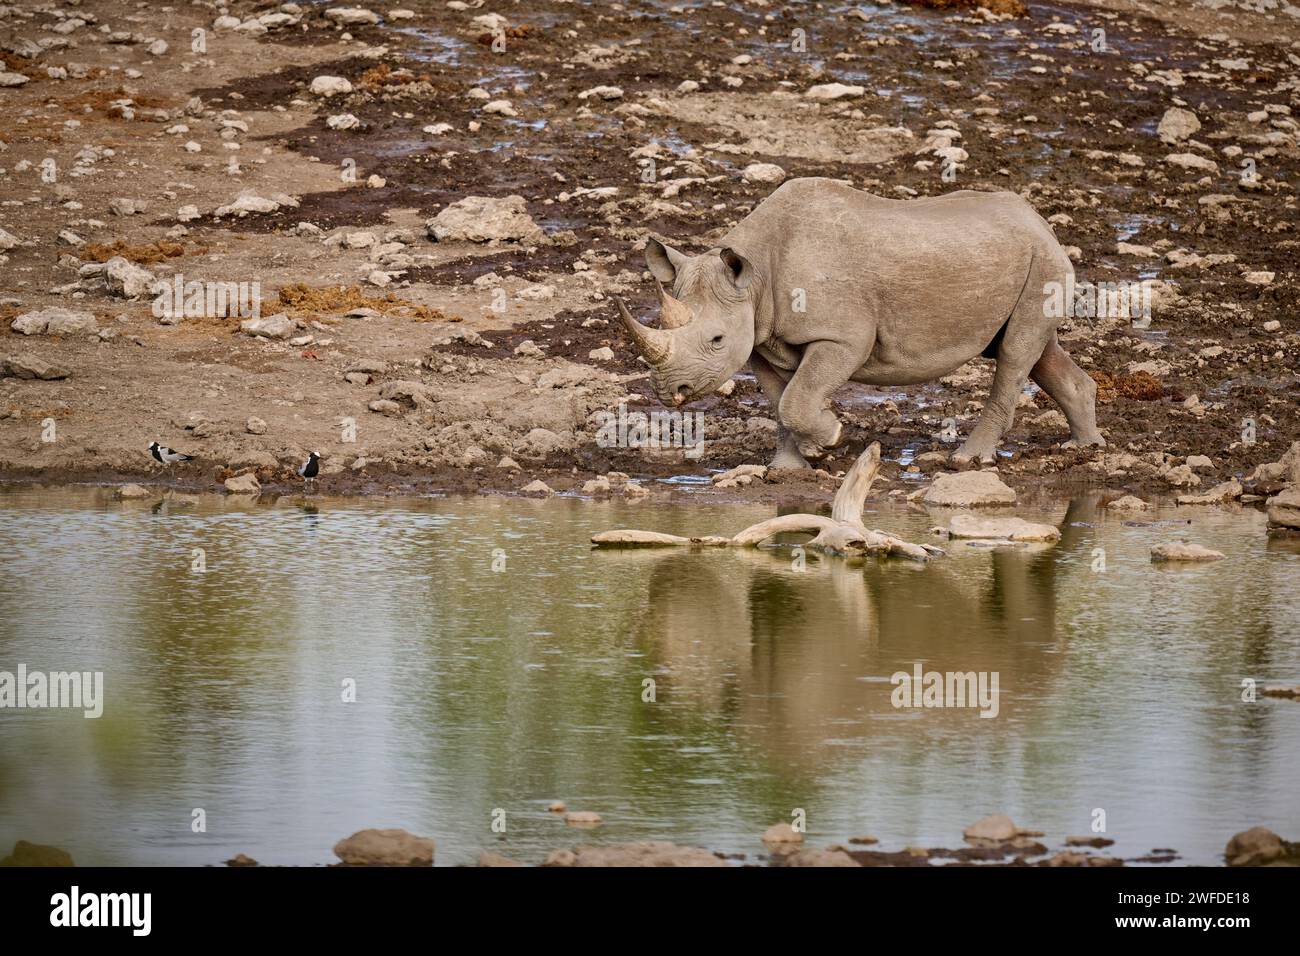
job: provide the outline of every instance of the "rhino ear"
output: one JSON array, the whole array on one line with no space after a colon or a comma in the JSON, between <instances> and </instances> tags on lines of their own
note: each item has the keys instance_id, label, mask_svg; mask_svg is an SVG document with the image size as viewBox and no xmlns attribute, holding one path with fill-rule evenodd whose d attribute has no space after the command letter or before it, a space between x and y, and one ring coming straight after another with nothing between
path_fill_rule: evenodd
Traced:
<instances>
[{"instance_id":1,"label":"rhino ear","mask_svg":"<svg viewBox=\"0 0 1300 956\"><path fill-rule=\"evenodd\" d=\"M719 256L730 271L733 284L739 289L745 289L753 279L753 268L749 261L729 247L725 247L719 250Z\"/></svg>"},{"instance_id":2,"label":"rhino ear","mask_svg":"<svg viewBox=\"0 0 1300 956\"><path fill-rule=\"evenodd\" d=\"M645 249L645 259L647 266L652 274L658 281L671 286L675 281L676 275L678 270L689 257L652 237L647 242Z\"/></svg>"}]
</instances>

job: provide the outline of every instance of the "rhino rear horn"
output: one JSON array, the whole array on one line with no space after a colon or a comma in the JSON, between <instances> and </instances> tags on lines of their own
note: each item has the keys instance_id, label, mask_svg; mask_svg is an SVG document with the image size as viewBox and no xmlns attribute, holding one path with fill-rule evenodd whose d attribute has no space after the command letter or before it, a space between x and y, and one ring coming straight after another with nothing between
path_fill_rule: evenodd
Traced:
<instances>
[{"instance_id":1,"label":"rhino rear horn","mask_svg":"<svg viewBox=\"0 0 1300 956\"><path fill-rule=\"evenodd\" d=\"M630 312L620 296L612 296L624 325L647 361L656 366L666 363L671 353L672 337L669 332L648 327L639 322Z\"/></svg>"},{"instance_id":2,"label":"rhino rear horn","mask_svg":"<svg viewBox=\"0 0 1300 956\"><path fill-rule=\"evenodd\" d=\"M656 288L661 311L661 328L666 329L675 329L686 325L692 320L692 313L689 307L666 292L661 284L656 283Z\"/></svg>"}]
</instances>

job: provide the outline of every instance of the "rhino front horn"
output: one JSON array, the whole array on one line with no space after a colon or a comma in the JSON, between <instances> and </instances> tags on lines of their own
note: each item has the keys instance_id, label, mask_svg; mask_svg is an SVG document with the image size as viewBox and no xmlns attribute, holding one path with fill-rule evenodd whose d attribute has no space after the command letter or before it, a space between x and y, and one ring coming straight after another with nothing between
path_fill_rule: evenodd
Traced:
<instances>
[{"instance_id":1,"label":"rhino front horn","mask_svg":"<svg viewBox=\"0 0 1300 956\"><path fill-rule=\"evenodd\" d=\"M634 318L620 296L612 296L624 325L636 343L641 352L652 365L659 365L667 361L671 352L672 336L666 331L645 326Z\"/></svg>"},{"instance_id":2,"label":"rhino front horn","mask_svg":"<svg viewBox=\"0 0 1300 956\"><path fill-rule=\"evenodd\" d=\"M665 329L672 329L679 328L689 323L693 317L689 307L666 292L661 284L655 283L661 310L661 326Z\"/></svg>"}]
</instances>

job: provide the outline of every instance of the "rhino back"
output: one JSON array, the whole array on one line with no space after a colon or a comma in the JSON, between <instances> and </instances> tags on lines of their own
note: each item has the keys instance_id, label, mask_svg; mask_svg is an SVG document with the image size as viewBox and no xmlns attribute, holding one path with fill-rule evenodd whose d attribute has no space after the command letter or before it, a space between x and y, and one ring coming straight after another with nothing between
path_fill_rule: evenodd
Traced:
<instances>
[{"instance_id":1,"label":"rhino back","mask_svg":"<svg viewBox=\"0 0 1300 956\"><path fill-rule=\"evenodd\" d=\"M795 346L827 338L843 341L871 339L887 364L906 363L921 377L960 354L958 363L976 354L992 339L1018 301L1035 258L1051 259L1057 269L1069 270L1069 261L1046 223L1026 201L1014 193L961 191L914 200L888 200L826 178L788 180L722 240L761 265L768 283L764 324L771 321L775 338ZM796 290L803 290L806 312L795 312Z\"/></svg>"}]
</instances>

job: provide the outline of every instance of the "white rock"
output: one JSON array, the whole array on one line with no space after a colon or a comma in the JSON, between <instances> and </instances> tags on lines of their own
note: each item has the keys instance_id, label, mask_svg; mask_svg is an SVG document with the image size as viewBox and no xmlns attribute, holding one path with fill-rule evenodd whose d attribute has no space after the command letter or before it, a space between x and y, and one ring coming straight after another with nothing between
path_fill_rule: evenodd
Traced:
<instances>
[{"instance_id":1,"label":"white rock","mask_svg":"<svg viewBox=\"0 0 1300 956\"><path fill-rule=\"evenodd\" d=\"M1163 143L1176 143L1188 138L1200 130L1201 124L1195 114L1189 110L1176 107L1167 110L1160 121L1156 132Z\"/></svg>"},{"instance_id":2,"label":"white rock","mask_svg":"<svg viewBox=\"0 0 1300 956\"><path fill-rule=\"evenodd\" d=\"M285 313L279 313L271 316L248 319L241 322L241 331L247 334L259 337L285 339L294 331L295 326Z\"/></svg>"},{"instance_id":3,"label":"white rock","mask_svg":"<svg viewBox=\"0 0 1300 956\"><path fill-rule=\"evenodd\" d=\"M375 24L379 23L379 16L371 10L355 7L338 7L328 9L325 13L326 18L343 25L354 25Z\"/></svg>"},{"instance_id":4,"label":"white rock","mask_svg":"<svg viewBox=\"0 0 1300 956\"><path fill-rule=\"evenodd\" d=\"M577 97L581 100L586 100L592 97L596 97L603 100L615 100L623 98L624 92L621 88L614 86L603 85L591 88L579 93Z\"/></svg>"},{"instance_id":5,"label":"white rock","mask_svg":"<svg viewBox=\"0 0 1300 956\"><path fill-rule=\"evenodd\" d=\"M8 72L0 72L0 87L16 87L24 85L29 81L29 77L23 74Z\"/></svg>"},{"instance_id":6,"label":"white rock","mask_svg":"<svg viewBox=\"0 0 1300 956\"><path fill-rule=\"evenodd\" d=\"M326 121L328 127L337 130L346 130L353 129L361 125L360 121L355 115L348 113L343 114L338 114L329 116Z\"/></svg>"},{"instance_id":7,"label":"white rock","mask_svg":"<svg viewBox=\"0 0 1300 956\"><path fill-rule=\"evenodd\" d=\"M754 163L745 167L742 173L743 180L747 182L776 184L782 182L786 177L786 171L776 164L768 163Z\"/></svg>"},{"instance_id":8,"label":"white rock","mask_svg":"<svg viewBox=\"0 0 1300 956\"><path fill-rule=\"evenodd\" d=\"M116 256L104 263L102 273L106 290L112 295L128 299L134 299L149 292L157 281L152 272L134 264L122 257Z\"/></svg>"},{"instance_id":9,"label":"white rock","mask_svg":"<svg viewBox=\"0 0 1300 956\"><path fill-rule=\"evenodd\" d=\"M805 92L804 96L811 99L822 100L832 100L847 97L862 96L866 92L865 87L838 83L833 83L816 85L810 88Z\"/></svg>"},{"instance_id":10,"label":"white rock","mask_svg":"<svg viewBox=\"0 0 1300 956\"><path fill-rule=\"evenodd\" d=\"M75 311L60 307L51 307L22 314L15 318L11 325L12 330L25 335L40 334L70 334L95 330L97 326L95 318L91 313Z\"/></svg>"},{"instance_id":11,"label":"white rock","mask_svg":"<svg viewBox=\"0 0 1300 956\"><path fill-rule=\"evenodd\" d=\"M1191 153L1178 153L1165 156L1165 162L1182 168L1199 170L1217 174L1219 167L1213 160Z\"/></svg>"},{"instance_id":12,"label":"white rock","mask_svg":"<svg viewBox=\"0 0 1300 956\"><path fill-rule=\"evenodd\" d=\"M539 243L545 241L545 235L528 214L525 200L517 194L503 198L473 196L460 200L446 207L425 224L429 237L435 241L470 241L474 242L513 241Z\"/></svg>"},{"instance_id":13,"label":"white rock","mask_svg":"<svg viewBox=\"0 0 1300 956\"><path fill-rule=\"evenodd\" d=\"M314 78L310 84L310 93L324 97L330 97L336 95L352 93L352 83L345 78L327 75L322 75Z\"/></svg>"}]
</instances>

